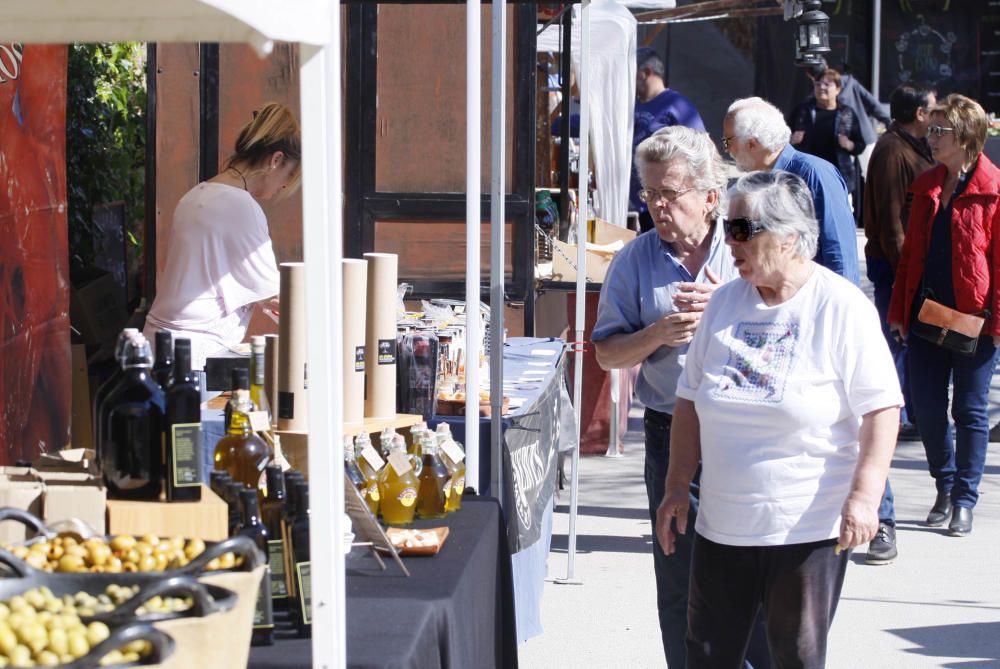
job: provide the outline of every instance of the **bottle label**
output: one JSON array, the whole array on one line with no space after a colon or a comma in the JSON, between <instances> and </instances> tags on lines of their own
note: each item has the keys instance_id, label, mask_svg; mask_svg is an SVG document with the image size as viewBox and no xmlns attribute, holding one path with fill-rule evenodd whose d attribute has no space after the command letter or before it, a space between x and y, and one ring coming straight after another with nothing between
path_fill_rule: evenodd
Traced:
<instances>
[{"instance_id":1,"label":"bottle label","mask_svg":"<svg viewBox=\"0 0 1000 669\"><path fill-rule=\"evenodd\" d=\"M377 365L392 365L396 364L396 339L379 339L378 344Z\"/></svg>"},{"instance_id":2,"label":"bottle label","mask_svg":"<svg viewBox=\"0 0 1000 669\"><path fill-rule=\"evenodd\" d=\"M354 368L355 372L365 372L365 346L356 346L355 349L355 359Z\"/></svg>"},{"instance_id":3,"label":"bottle label","mask_svg":"<svg viewBox=\"0 0 1000 669\"><path fill-rule=\"evenodd\" d=\"M300 562L295 564L299 596L300 609L302 620L304 624L311 624L311 562Z\"/></svg>"},{"instance_id":4,"label":"bottle label","mask_svg":"<svg viewBox=\"0 0 1000 669\"><path fill-rule=\"evenodd\" d=\"M407 487L398 494L397 499L404 507L413 506L417 498L417 491L411 487Z\"/></svg>"},{"instance_id":5,"label":"bottle label","mask_svg":"<svg viewBox=\"0 0 1000 669\"><path fill-rule=\"evenodd\" d=\"M380 500L380 495L378 487L377 482L373 482L369 487L367 492L369 497L372 501L377 502Z\"/></svg>"},{"instance_id":6,"label":"bottle label","mask_svg":"<svg viewBox=\"0 0 1000 669\"><path fill-rule=\"evenodd\" d=\"M201 484L201 457L202 446L201 423L195 423L175 424L171 426L172 458L171 464L174 487L195 487Z\"/></svg>"},{"instance_id":7,"label":"bottle label","mask_svg":"<svg viewBox=\"0 0 1000 669\"><path fill-rule=\"evenodd\" d=\"M457 464L463 460L465 456L464 450L458 446L454 440L449 439L442 442L441 449L445 454L453 463Z\"/></svg>"},{"instance_id":8,"label":"bottle label","mask_svg":"<svg viewBox=\"0 0 1000 669\"><path fill-rule=\"evenodd\" d=\"M371 444L367 444L361 451L360 457L377 473L385 466L385 462Z\"/></svg>"},{"instance_id":9,"label":"bottle label","mask_svg":"<svg viewBox=\"0 0 1000 669\"><path fill-rule=\"evenodd\" d=\"M272 599L284 599L288 597L288 590L286 580L284 542L280 539L267 541L270 576L270 588Z\"/></svg>"},{"instance_id":10,"label":"bottle label","mask_svg":"<svg viewBox=\"0 0 1000 669\"><path fill-rule=\"evenodd\" d=\"M286 391L278 391L278 417L284 419L294 419L294 393Z\"/></svg>"},{"instance_id":11,"label":"bottle label","mask_svg":"<svg viewBox=\"0 0 1000 669\"><path fill-rule=\"evenodd\" d=\"M251 430L255 432L266 432L272 429L268 412L264 411L252 411L247 414L251 426Z\"/></svg>"},{"instance_id":12,"label":"bottle label","mask_svg":"<svg viewBox=\"0 0 1000 669\"><path fill-rule=\"evenodd\" d=\"M270 569L266 568L258 593L254 614L253 627L256 629L266 629L274 627L272 600L271 597L271 582Z\"/></svg>"},{"instance_id":13,"label":"bottle label","mask_svg":"<svg viewBox=\"0 0 1000 669\"><path fill-rule=\"evenodd\" d=\"M413 469L409 457L404 453L398 451L389 454L388 459L389 463L398 476L402 476Z\"/></svg>"}]
</instances>

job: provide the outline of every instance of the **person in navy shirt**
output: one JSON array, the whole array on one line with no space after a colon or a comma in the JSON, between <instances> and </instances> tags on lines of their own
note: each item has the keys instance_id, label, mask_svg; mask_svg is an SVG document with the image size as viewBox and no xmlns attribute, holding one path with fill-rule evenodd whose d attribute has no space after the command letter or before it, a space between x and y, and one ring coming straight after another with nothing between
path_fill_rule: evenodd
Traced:
<instances>
[{"instance_id":1,"label":"person in navy shirt","mask_svg":"<svg viewBox=\"0 0 1000 669\"><path fill-rule=\"evenodd\" d=\"M665 83L665 65L653 48L643 47L637 49L636 100L633 139L633 157L638 146L658 130L665 127L679 125L703 132L705 127L697 108L689 99L677 91L667 87ZM629 210L640 212L640 230L645 231L654 228L654 222L645 203L638 196L642 187L634 158L633 160L629 196Z\"/></svg>"}]
</instances>

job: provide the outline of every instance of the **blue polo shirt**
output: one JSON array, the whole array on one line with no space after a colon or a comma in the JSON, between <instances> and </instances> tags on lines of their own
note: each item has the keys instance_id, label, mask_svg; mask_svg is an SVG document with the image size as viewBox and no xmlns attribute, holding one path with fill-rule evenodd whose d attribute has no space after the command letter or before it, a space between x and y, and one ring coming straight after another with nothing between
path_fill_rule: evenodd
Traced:
<instances>
[{"instance_id":1,"label":"blue polo shirt","mask_svg":"<svg viewBox=\"0 0 1000 669\"><path fill-rule=\"evenodd\" d=\"M617 334L631 334L678 310L673 301L679 282L708 282L704 267L709 266L724 283L738 276L729 247L725 244L723 226L715 222L708 259L695 278L675 256L670 246L660 239L655 229L647 231L628 244L616 255L609 268L602 288L596 321L591 340L597 342ZM674 412L677 382L683 368L687 345L680 347L661 346L641 364L635 390L637 397L646 407L669 414Z\"/></svg>"},{"instance_id":2,"label":"blue polo shirt","mask_svg":"<svg viewBox=\"0 0 1000 669\"><path fill-rule=\"evenodd\" d=\"M860 283L856 225L851 208L846 185L837 168L825 160L796 150L790 145L785 145L774 166L773 170L782 170L795 174L804 180L812 193L819 230L818 248L815 261L856 284Z\"/></svg>"}]
</instances>

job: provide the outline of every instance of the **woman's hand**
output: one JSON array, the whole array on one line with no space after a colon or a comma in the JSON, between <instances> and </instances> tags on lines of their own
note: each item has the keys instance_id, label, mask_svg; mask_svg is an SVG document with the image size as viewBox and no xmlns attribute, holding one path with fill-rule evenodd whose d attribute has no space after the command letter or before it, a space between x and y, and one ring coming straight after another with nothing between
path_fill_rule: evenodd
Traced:
<instances>
[{"instance_id":1,"label":"woman's hand","mask_svg":"<svg viewBox=\"0 0 1000 669\"><path fill-rule=\"evenodd\" d=\"M879 522L877 510L879 500L872 501L862 499L852 494L847 499L842 507L841 516L842 516L838 542L843 549L850 549L869 542L874 538L878 530Z\"/></svg>"},{"instance_id":2,"label":"woman's hand","mask_svg":"<svg viewBox=\"0 0 1000 669\"><path fill-rule=\"evenodd\" d=\"M686 530L689 507L690 506L688 488L675 491L667 490L663 500L657 510L655 533L665 555L672 555L675 551L676 538L672 525L672 521L676 521L677 533L686 534Z\"/></svg>"}]
</instances>

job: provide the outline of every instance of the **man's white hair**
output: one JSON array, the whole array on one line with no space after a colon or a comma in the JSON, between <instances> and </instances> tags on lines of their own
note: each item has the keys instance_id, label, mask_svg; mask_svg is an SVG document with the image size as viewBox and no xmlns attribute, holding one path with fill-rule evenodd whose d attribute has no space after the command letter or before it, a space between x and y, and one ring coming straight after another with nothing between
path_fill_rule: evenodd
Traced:
<instances>
[{"instance_id":1,"label":"man's white hair","mask_svg":"<svg viewBox=\"0 0 1000 669\"><path fill-rule=\"evenodd\" d=\"M775 106L759 97L736 99L729 107L726 114L732 116L735 136L740 139L754 139L769 151L779 151L789 142L791 131L786 123L783 115Z\"/></svg>"}]
</instances>

